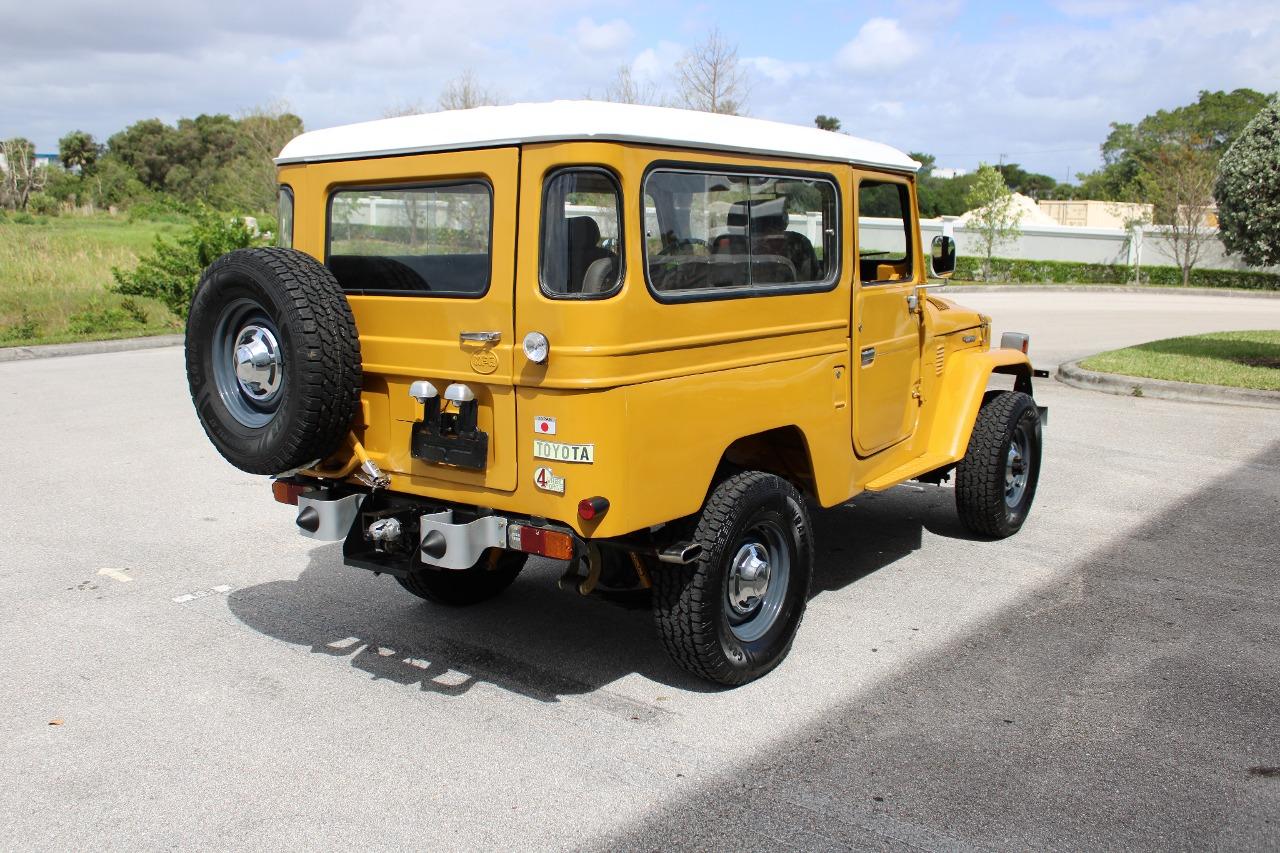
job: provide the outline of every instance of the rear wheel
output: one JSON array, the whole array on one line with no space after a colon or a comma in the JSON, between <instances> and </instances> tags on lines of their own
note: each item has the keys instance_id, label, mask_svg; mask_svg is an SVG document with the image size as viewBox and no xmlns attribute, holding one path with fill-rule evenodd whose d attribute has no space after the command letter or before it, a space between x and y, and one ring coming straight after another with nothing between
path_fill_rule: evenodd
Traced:
<instances>
[{"instance_id":1,"label":"rear wheel","mask_svg":"<svg viewBox=\"0 0 1280 853\"><path fill-rule=\"evenodd\" d=\"M421 598L438 603L455 606L471 605L493 598L506 589L517 577L527 561L527 554L494 548L486 552L477 564L466 570L437 569L418 565L408 577L397 577L397 581L404 589Z\"/></svg>"},{"instance_id":2,"label":"rear wheel","mask_svg":"<svg viewBox=\"0 0 1280 853\"><path fill-rule=\"evenodd\" d=\"M661 640L674 660L695 675L727 685L739 685L758 678L777 666L789 651L805 609L813 566L812 528L802 495L789 482L766 472L744 472L724 481L713 490L698 520L693 539L704 548L698 560L689 565L656 567L653 574L655 619Z\"/></svg>"},{"instance_id":3,"label":"rear wheel","mask_svg":"<svg viewBox=\"0 0 1280 853\"><path fill-rule=\"evenodd\" d=\"M1001 538L1014 535L1025 522L1035 495L1040 467L1042 431L1038 408L1031 396L1020 392L1000 392L990 397L980 409L964 459L956 467L956 500L961 521L971 531L980 535Z\"/></svg>"}]
</instances>

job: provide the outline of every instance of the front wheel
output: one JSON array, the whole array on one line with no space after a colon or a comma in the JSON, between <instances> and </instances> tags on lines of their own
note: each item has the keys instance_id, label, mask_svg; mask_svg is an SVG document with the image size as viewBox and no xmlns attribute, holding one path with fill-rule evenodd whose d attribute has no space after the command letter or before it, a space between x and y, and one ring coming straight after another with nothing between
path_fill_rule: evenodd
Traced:
<instances>
[{"instance_id":1,"label":"front wheel","mask_svg":"<svg viewBox=\"0 0 1280 853\"><path fill-rule=\"evenodd\" d=\"M777 666L789 651L806 607L814 558L812 530L804 499L792 484L772 474L745 471L719 484L711 493L697 522L693 539L704 548L699 558L689 565L656 567L653 572L653 603L657 630L667 651L678 664L698 676L726 685L739 685L758 678Z\"/></svg>"},{"instance_id":2,"label":"front wheel","mask_svg":"<svg viewBox=\"0 0 1280 853\"><path fill-rule=\"evenodd\" d=\"M1017 532L1026 520L1035 495L1040 467L1042 430L1038 407L1030 396L1020 392L1000 392L992 396L982 405L973 429L965 457L957 466L956 499L961 522L973 533L996 538L1005 538Z\"/></svg>"}]
</instances>

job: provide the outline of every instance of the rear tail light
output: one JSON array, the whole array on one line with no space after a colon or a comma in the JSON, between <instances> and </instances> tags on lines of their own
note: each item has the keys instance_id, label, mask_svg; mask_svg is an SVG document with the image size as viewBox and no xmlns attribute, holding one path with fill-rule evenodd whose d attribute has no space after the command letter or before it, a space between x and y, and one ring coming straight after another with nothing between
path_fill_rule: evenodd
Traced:
<instances>
[{"instance_id":1,"label":"rear tail light","mask_svg":"<svg viewBox=\"0 0 1280 853\"><path fill-rule=\"evenodd\" d=\"M508 524L508 547L527 553L535 554L558 560L571 560L574 555L574 539L572 535L560 531L520 524Z\"/></svg>"},{"instance_id":2,"label":"rear tail light","mask_svg":"<svg viewBox=\"0 0 1280 853\"><path fill-rule=\"evenodd\" d=\"M578 515L583 520L590 521L602 515L608 510L610 505L608 499L601 496L597 496L581 500L578 506Z\"/></svg>"},{"instance_id":3,"label":"rear tail light","mask_svg":"<svg viewBox=\"0 0 1280 853\"><path fill-rule=\"evenodd\" d=\"M272 491L275 500L283 504L298 506L298 496L310 488L305 485L287 481L277 480L272 482Z\"/></svg>"}]
</instances>

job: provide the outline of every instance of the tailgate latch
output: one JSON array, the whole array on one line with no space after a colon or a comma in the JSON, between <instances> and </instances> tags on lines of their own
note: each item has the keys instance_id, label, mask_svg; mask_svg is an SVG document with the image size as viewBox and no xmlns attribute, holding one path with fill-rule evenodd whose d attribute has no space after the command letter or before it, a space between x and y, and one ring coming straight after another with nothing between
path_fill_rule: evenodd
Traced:
<instances>
[{"instance_id":1,"label":"tailgate latch","mask_svg":"<svg viewBox=\"0 0 1280 853\"><path fill-rule=\"evenodd\" d=\"M444 392L444 400L456 406L456 412L442 411L441 396L433 384L422 379L411 384L409 393L424 406L423 421L413 424L411 432L411 455L415 458L428 462L484 471L487 464L489 435L478 428L478 403L471 388L461 383L452 383Z\"/></svg>"}]
</instances>

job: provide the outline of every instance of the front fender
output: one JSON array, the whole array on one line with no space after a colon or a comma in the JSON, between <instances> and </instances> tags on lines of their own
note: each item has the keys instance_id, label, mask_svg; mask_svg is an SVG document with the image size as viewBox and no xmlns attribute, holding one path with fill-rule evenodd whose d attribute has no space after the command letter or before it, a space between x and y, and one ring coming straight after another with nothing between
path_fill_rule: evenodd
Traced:
<instances>
[{"instance_id":1,"label":"front fender","mask_svg":"<svg viewBox=\"0 0 1280 853\"><path fill-rule=\"evenodd\" d=\"M959 351L950 357L932 426L929 445L930 452L939 454L954 462L963 458L990 378L993 373L1011 374L1015 376L1015 390L1031 393L1032 365L1027 355L1018 350L1008 349L974 350Z\"/></svg>"}]
</instances>

